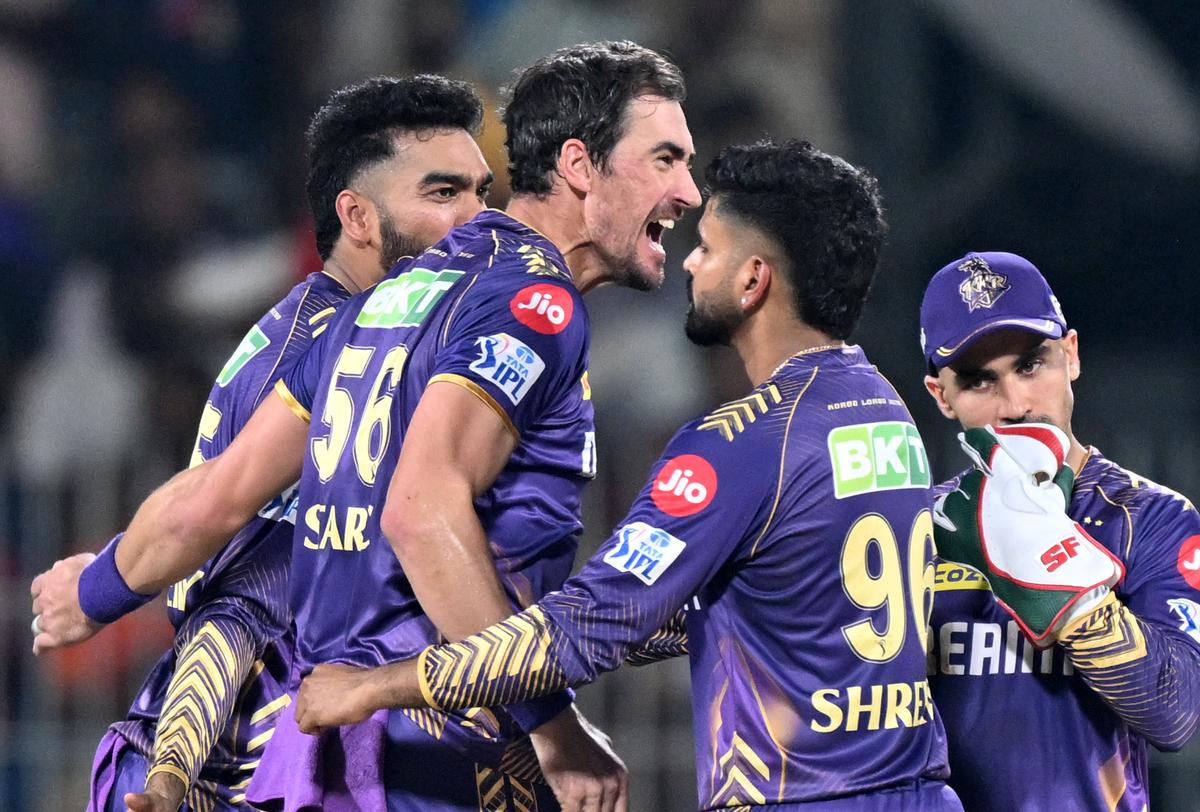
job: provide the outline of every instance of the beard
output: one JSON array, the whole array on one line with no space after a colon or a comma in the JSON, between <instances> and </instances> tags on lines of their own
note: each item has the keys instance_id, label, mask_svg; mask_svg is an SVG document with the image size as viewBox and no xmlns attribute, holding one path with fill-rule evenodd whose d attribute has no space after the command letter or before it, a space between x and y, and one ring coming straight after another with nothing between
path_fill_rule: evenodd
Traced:
<instances>
[{"instance_id":1,"label":"beard","mask_svg":"<svg viewBox=\"0 0 1200 812\"><path fill-rule=\"evenodd\" d=\"M687 288L689 303L685 325L685 334L690 341L699 346L729 345L734 332L745 320L744 314L732 299L715 299L709 302L696 302L692 294L692 280L690 275L687 282Z\"/></svg>"},{"instance_id":2,"label":"beard","mask_svg":"<svg viewBox=\"0 0 1200 812\"><path fill-rule=\"evenodd\" d=\"M396 228L394 220L382 205L376 203L380 219L381 244L380 259L380 265L386 274L401 258L415 256L423 252L426 246L417 244L416 240L412 236L402 233Z\"/></svg>"}]
</instances>

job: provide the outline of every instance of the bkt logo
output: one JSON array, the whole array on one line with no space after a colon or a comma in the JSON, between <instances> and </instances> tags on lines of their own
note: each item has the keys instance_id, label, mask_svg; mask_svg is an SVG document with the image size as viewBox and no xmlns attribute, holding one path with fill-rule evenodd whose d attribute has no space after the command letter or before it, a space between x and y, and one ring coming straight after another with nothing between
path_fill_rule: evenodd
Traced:
<instances>
[{"instance_id":1,"label":"bkt logo","mask_svg":"<svg viewBox=\"0 0 1200 812\"><path fill-rule=\"evenodd\" d=\"M709 462L698 455L684 454L669 460L660 471L652 486L651 497L656 506L666 514L677 517L685 517L699 512L710 504L717 491L717 474Z\"/></svg>"},{"instance_id":2,"label":"bkt logo","mask_svg":"<svg viewBox=\"0 0 1200 812\"><path fill-rule=\"evenodd\" d=\"M830 431L827 442L834 477L835 495L838 499L873 492L904 488L929 488L931 478L928 460L920 435L913 425L899 420L837 427Z\"/></svg>"},{"instance_id":3,"label":"bkt logo","mask_svg":"<svg viewBox=\"0 0 1200 812\"><path fill-rule=\"evenodd\" d=\"M1168 599L1167 603L1170 609L1176 613L1180 620L1180 629L1200 643L1200 605L1188 599Z\"/></svg>"},{"instance_id":4,"label":"bkt logo","mask_svg":"<svg viewBox=\"0 0 1200 812\"><path fill-rule=\"evenodd\" d=\"M475 341L481 356L468 368L494 383L514 405L518 405L545 369L544 361L530 348L522 342L504 333L480 337Z\"/></svg>"},{"instance_id":5,"label":"bkt logo","mask_svg":"<svg viewBox=\"0 0 1200 812\"><path fill-rule=\"evenodd\" d=\"M1076 555L1080 546L1080 541L1074 537L1068 537L1044 551L1040 558L1047 572L1054 572Z\"/></svg>"},{"instance_id":6,"label":"bkt logo","mask_svg":"<svg viewBox=\"0 0 1200 812\"><path fill-rule=\"evenodd\" d=\"M618 545L604 556L603 561L619 571L632 574L648 585L652 585L676 559L686 546L685 542L665 531L642 522L634 522L618 529Z\"/></svg>"},{"instance_id":7,"label":"bkt logo","mask_svg":"<svg viewBox=\"0 0 1200 812\"><path fill-rule=\"evenodd\" d=\"M562 332L568 324L573 314L573 302L569 293L559 287L549 284L535 284L522 289L510 302L510 310L521 323L542 334L556 334Z\"/></svg>"}]
</instances>

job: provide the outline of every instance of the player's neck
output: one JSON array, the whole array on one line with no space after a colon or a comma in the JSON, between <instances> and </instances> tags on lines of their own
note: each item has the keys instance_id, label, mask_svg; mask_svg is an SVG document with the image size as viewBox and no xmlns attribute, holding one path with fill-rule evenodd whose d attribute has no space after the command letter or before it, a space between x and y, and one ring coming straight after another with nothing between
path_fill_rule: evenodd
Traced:
<instances>
[{"instance_id":1,"label":"player's neck","mask_svg":"<svg viewBox=\"0 0 1200 812\"><path fill-rule=\"evenodd\" d=\"M754 387L761 385L792 357L803 353L843 346L844 342L833 338L807 325L790 315L780 317L764 310L754 314L732 338L731 343L743 362L748 377Z\"/></svg>"},{"instance_id":2,"label":"player's neck","mask_svg":"<svg viewBox=\"0 0 1200 812\"><path fill-rule=\"evenodd\" d=\"M1072 432L1068 431L1070 442L1066 460L1067 464L1069 464L1077 477L1090 454L1090 450L1084 446L1077 440Z\"/></svg>"},{"instance_id":3,"label":"player's neck","mask_svg":"<svg viewBox=\"0 0 1200 812\"><path fill-rule=\"evenodd\" d=\"M509 216L534 229L556 246L563 255L576 286L583 294L610 280L606 265L595 252L592 241L584 234L582 201L557 188L543 199L533 195L520 195L511 200L506 210Z\"/></svg>"},{"instance_id":4,"label":"player's neck","mask_svg":"<svg viewBox=\"0 0 1200 812\"><path fill-rule=\"evenodd\" d=\"M358 258L348 257L336 247L324 264L322 271L335 279L352 294L356 294L378 283L382 277L382 272L376 257L373 263L369 257Z\"/></svg>"}]
</instances>

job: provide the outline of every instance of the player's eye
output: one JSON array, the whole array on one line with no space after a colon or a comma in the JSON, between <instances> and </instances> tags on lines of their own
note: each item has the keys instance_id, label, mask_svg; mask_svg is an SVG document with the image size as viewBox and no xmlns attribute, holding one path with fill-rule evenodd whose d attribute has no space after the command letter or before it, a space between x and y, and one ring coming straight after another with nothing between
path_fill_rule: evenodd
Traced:
<instances>
[{"instance_id":1,"label":"player's eye","mask_svg":"<svg viewBox=\"0 0 1200 812\"><path fill-rule=\"evenodd\" d=\"M665 154L658 156L657 161L667 168L673 167L675 163L675 157L669 154Z\"/></svg>"},{"instance_id":2,"label":"player's eye","mask_svg":"<svg viewBox=\"0 0 1200 812\"><path fill-rule=\"evenodd\" d=\"M445 186L443 187L438 187L431 192L433 196L441 200L451 200L458 196L458 190L451 186Z\"/></svg>"},{"instance_id":3,"label":"player's eye","mask_svg":"<svg viewBox=\"0 0 1200 812\"><path fill-rule=\"evenodd\" d=\"M1042 366L1042 362L1040 358L1031 358L1023 360L1019 363L1017 368L1019 373L1027 375L1032 373Z\"/></svg>"},{"instance_id":4,"label":"player's eye","mask_svg":"<svg viewBox=\"0 0 1200 812\"><path fill-rule=\"evenodd\" d=\"M479 188L476 193L478 198L481 200L486 200L490 194L491 188L490 186L485 186Z\"/></svg>"}]
</instances>

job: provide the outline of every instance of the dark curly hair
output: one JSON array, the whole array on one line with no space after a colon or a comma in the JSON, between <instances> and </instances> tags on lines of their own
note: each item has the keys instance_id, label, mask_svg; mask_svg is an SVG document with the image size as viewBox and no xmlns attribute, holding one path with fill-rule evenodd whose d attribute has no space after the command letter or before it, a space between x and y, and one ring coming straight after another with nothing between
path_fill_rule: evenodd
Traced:
<instances>
[{"instance_id":1,"label":"dark curly hair","mask_svg":"<svg viewBox=\"0 0 1200 812\"><path fill-rule=\"evenodd\" d=\"M810 326L838 340L847 339L857 325L875 274L887 228L884 220L877 180L870 174L803 141L791 140L779 144L769 141L724 148L706 169L707 193L719 201L719 213L744 222L778 243L785 253L799 317Z\"/></svg>"},{"instance_id":2,"label":"dark curly hair","mask_svg":"<svg viewBox=\"0 0 1200 812\"><path fill-rule=\"evenodd\" d=\"M505 125L512 193L544 195L550 191L560 148L565 141L576 137L586 145L590 158L602 172L613 149L624 133L626 108L631 100L644 95L660 96L673 101L683 101L687 92L680 69L665 56L629 41L580 44L555 51L526 68L504 92L508 100L502 112Z\"/></svg>"},{"instance_id":3,"label":"dark curly hair","mask_svg":"<svg viewBox=\"0 0 1200 812\"><path fill-rule=\"evenodd\" d=\"M341 225L334 206L337 195L349 186L362 171L394 155L395 137L406 132L434 129L463 129L476 135L482 122L483 105L476 91L467 83L435 75L424 74L405 78L377 77L340 89L317 111L306 133L310 159L306 189L315 223L317 250L323 260L328 258L341 232Z\"/></svg>"}]
</instances>

